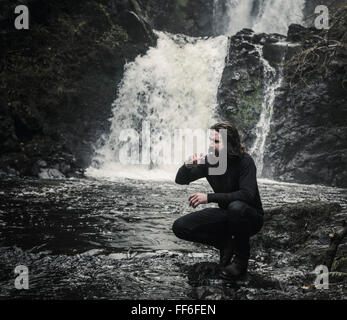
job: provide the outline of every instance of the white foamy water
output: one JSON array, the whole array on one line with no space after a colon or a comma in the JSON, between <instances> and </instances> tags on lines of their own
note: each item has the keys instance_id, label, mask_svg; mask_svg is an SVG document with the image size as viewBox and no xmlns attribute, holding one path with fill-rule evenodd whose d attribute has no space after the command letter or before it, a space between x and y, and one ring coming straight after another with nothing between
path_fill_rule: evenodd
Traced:
<instances>
[{"instance_id":1,"label":"white foamy water","mask_svg":"<svg viewBox=\"0 0 347 320\"><path fill-rule=\"evenodd\" d=\"M227 5L227 13L230 23L225 26L224 33L232 35L244 28L249 28L253 30L257 33L263 32L268 33L277 33L286 35L288 30L288 26L293 23L302 24L304 16L302 15L306 0L228 0Z\"/></svg>"},{"instance_id":2,"label":"white foamy water","mask_svg":"<svg viewBox=\"0 0 347 320\"><path fill-rule=\"evenodd\" d=\"M264 168L264 162L265 142L270 130L271 121L273 113L273 109L276 95L276 91L281 85L283 80L283 76L281 70L281 66L278 73L275 68L271 66L267 60L263 58L262 47L257 45L256 49L258 50L264 70L264 89L265 87L264 94L262 105L262 109L259 120L256 126L256 138L254 143L251 149L250 148L250 153L255 161L257 169L257 174L259 177L262 176L263 166ZM283 52L282 59L284 58L284 50Z\"/></svg>"},{"instance_id":3,"label":"white foamy water","mask_svg":"<svg viewBox=\"0 0 347 320\"><path fill-rule=\"evenodd\" d=\"M160 151L166 148L172 149L171 141L167 139L170 135L173 141L174 130L188 128L206 130L214 123L213 112L217 104L217 91L224 66L224 61L227 49L227 38L223 36L206 39L195 38L158 32L158 42L156 48L150 48L146 55L137 57L135 61L126 65L123 79L119 89L118 97L113 105L113 115L110 134L101 141L102 146L97 150L92 166L87 170L87 174L96 177L106 177L130 175L137 177L165 179L172 178L169 172L177 169L177 165L167 166L162 170L158 166L162 155ZM124 144L121 140L122 130L127 129L135 130L140 136L134 138L141 144L144 120L150 125L151 164L147 166L134 165L129 167L120 164L120 151ZM207 140L204 145L200 151L206 150ZM145 159L139 154L140 164ZM148 170L154 165L156 169Z\"/></svg>"},{"instance_id":4,"label":"white foamy water","mask_svg":"<svg viewBox=\"0 0 347 320\"><path fill-rule=\"evenodd\" d=\"M99 169L92 166L87 169L87 176L96 178L105 179L109 181L118 181L120 178L146 180L151 180L174 181L177 171L177 166L173 165L149 170L147 165L124 165L115 161L105 163Z\"/></svg>"}]
</instances>

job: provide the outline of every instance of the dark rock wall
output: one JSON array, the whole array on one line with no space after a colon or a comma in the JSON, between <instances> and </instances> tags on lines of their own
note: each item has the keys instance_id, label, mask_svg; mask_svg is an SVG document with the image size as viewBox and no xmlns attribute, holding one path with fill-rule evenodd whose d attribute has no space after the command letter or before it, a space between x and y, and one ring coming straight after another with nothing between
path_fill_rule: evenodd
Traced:
<instances>
[{"instance_id":1,"label":"dark rock wall","mask_svg":"<svg viewBox=\"0 0 347 320\"><path fill-rule=\"evenodd\" d=\"M302 54L294 57L294 61L287 60L287 67L284 74L285 80L283 86L276 97L270 135L267 141L265 163L268 170L267 175L285 181L325 184L342 187L347 187L347 125L347 38L345 34L347 11L345 8L340 25L336 24L327 32L319 31L313 28L307 29L292 25L289 31L287 39L301 43ZM312 39L324 39L328 39L316 42Z\"/></svg>"},{"instance_id":2,"label":"dark rock wall","mask_svg":"<svg viewBox=\"0 0 347 320\"><path fill-rule=\"evenodd\" d=\"M213 17L213 6L214 0L160 0L162 1L154 0L137 0L138 4L143 8L143 14L154 29L167 31L173 33L181 33L192 36L210 36L214 34Z\"/></svg>"},{"instance_id":3,"label":"dark rock wall","mask_svg":"<svg viewBox=\"0 0 347 320\"><path fill-rule=\"evenodd\" d=\"M251 147L255 139L255 126L259 119L264 88L264 81L259 60L253 46L260 43L263 47L263 55L279 73L281 51L286 49L283 67L283 85L276 92L273 116L265 148L263 176L289 182L324 184L342 187L347 187L347 126L347 50L346 25L347 7L335 11L330 30L320 30L293 25L289 29L287 41L298 45L294 47L277 46L273 39L276 35L255 35L246 29L231 38L229 53L229 61L226 65L218 92L219 114L221 118L233 121L239 129L247 148Z\"/></svg>"},{"instance_id":4,"label":"dark rock wall","mask_svg":"<svg viewBox=\"0 0 347 320\"><path fill-rule=\"evenodd\" d=\"M221 82L217 92L218 106L216 112L216 116L221 119L227 119L233 122L239 130L244 142L247 147L250 147L256 136L255 135L254 129L259 119L262 105L263 93L263 67L261 63L259 54L255 47L261 39L261 37L254 37L253 31L245 29L229 39L229 47L225 67L223 71Z\"/></svg>"},{"instance_id":5,"label":"dark rock wall","mask_svg":"<svg viewBox=\"0 0 347 320\"><path fill-rule=\"evenodd\" d=\"M150 45L155 45L155 37L150 27L126 1L57 1L30 0L26 1L1 1L0 34L0 80L1 86L0 105L1 109L0 122L0 140L1 144L0 163L0 171L9 173L23 175L38 175L38 164L47 162L47 167L58 169L68 175L89 164L93 144L100 135L108 130L108 119L111 115L111 104L115 97L117 84L122 78L124 64L140 54L144 54ZM19 4L27 4L30 14L30 30L15 30L14 25L14 8Z\"/></svg>"},{"instance_id":6,"label":"dark rock wall","mask_svg":"<svg viewBox=\"0 0 347 320\"><path fill-rule=\"evenodd\" d=\"M217 95L218 102L217 117L221 119L227 119L234 123L241 135L243 141L248 149L251 147L256 137L255 127L258 122L261 113L265 87L264 70L264 66L261 60L260 54L263 50L263 55L267 58L274 68L278 69L281 58L282 52L286 48L273 45L279 40L286 37L276 34L269 35L264 33L256 34L251 30L244 29L235 35L229 38L229 50L225 67ZM256 45L260 47L260 51L256 49Z\"/></svg>"}]
</instances>

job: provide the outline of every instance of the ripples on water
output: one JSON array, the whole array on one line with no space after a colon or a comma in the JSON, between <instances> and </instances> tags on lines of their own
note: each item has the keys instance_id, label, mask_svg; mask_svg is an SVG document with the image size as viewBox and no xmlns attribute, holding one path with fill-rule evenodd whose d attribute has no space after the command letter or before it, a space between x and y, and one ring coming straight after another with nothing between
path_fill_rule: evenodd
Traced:
<instances>
[{"instance_id":1,"label":"ripples on water","mask_svg":"<svg viewBox=\"0 0 347 320\"><path fill-rule=\"evenodd\" d=\"M186 269L189 265L203 261L218 261L218 254L215 249L203 245L186 242L175 237L171 230L171 223L181 215L189 213L193 209L188 206L188 195L197 192L207 192L211 190L206 181L197 181L188 186L177 185L170 181L144 181L121 178L116 181L110 181L91 179L54 181L32 180L9 180L0 182L0 239L1 243L0 254L1 285L0 296L5 297L65 298L170 299L190 298L191 288L187 281ZM265 180L258 180L263 204L265 210L285 203L293 203L307 199L338 202L343 206L342 216L347 214L347 190L322 186L281 183ZM20 264L28 265L30 276L30 290L17 291L13 288L14 274L14 267ZM203 205L194 210L200 210L208 205Z\"/></svg>"}]
</instances>

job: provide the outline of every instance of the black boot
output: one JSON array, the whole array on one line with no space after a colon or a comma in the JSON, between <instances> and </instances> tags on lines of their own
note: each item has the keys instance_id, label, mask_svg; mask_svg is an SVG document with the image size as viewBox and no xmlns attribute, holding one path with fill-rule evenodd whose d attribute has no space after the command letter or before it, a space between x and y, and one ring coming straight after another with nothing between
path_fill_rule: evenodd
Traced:
<instances>
[{"instance_id":1,"label":"black boot","mask_svg":"<svg viewBox=\"0 0 347 320\"><path fill-rule=\"evenodd\" d=\"M239 277L245 275L247 272L248 264L248 260L247 258L243 258L239 256L235 255L233 259L230 264L223 268L221 272L221 277L224 278L228 278Z\"/></svg>"},{"instance_id":2,"label":"black boot","mask_svg":"<svg viewBox=\"0 0 347 320\"><path fill-rule=\"evenodd\" d=\"M233 236L227 243L225 247L222 249L220 249L220 262L219 262L222 267L224 267L230 264L231 259L233 256L234 252L233 241Z\"/></svg>"}]
</instances>

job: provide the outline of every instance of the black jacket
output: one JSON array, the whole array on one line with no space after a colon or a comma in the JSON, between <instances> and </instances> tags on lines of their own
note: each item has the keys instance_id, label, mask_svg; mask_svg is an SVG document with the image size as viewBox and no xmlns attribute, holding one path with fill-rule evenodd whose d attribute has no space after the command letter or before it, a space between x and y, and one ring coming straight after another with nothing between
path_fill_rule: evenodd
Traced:
<instances>
[{"instance_id":1,"label":"black jacket","mask_svg":"<svg viewBox=\"0 0 347 320\"><path fill-rule=\"evenodd\" d=\"M179 169L176 176L175 182L182 185L187 184L198 179L205 177L215 193L208 193L208 203L213 202L217 203L220 208L226 209L229 203L236 200L244 201L256 209L262 214L264 214L257 183L256 174L256 167L253 159L248 153L244 153L242 157L234 157L228 158L227 171L222 175L208 175L208 168L210 165L205 156L205 164L200 164L196 167L188 168L183 164Z\"/></svg>"}]
</instances>

